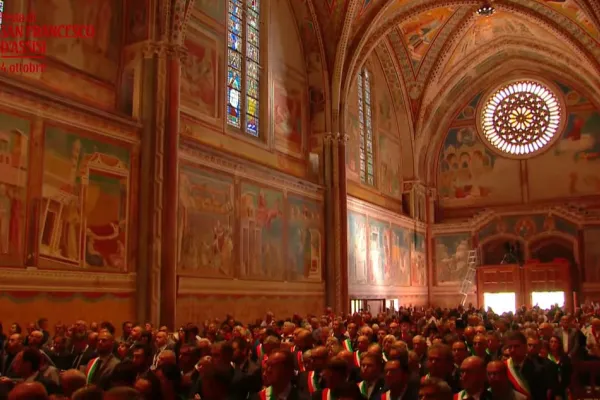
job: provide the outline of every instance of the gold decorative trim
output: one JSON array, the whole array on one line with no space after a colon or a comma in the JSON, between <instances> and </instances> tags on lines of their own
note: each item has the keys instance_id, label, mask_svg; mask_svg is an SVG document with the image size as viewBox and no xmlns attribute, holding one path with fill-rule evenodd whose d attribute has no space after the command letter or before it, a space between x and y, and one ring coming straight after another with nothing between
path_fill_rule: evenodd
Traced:
<instances>
[{"instance_id":1,"label":"gold decorative trim","mask_svg":"<svg viewBox=\"0 0 600 400\"><path fill-rule=\"evenodd\" d=\"M177 295L210 294L224 294L252 296L325 296L325 282L282 282L254 281L234 279L213 279L179 276Z\"/></svg>"},{"instance_id":2,"label":"gold decorative trim","mask_svg":"<svg viewBox=\"0 0 600 400\"><path fill-rule=\"evenodd\" d=\"M135 292L136 280L136 273L125 274L115 273L98 273L87 271L61 271L39 270L35 268L18 269L4 268L0 270L0 290L5 291L13 290L46 292L50 291L63 292L91 292L114 293L122 293Z\"/></svg>"}]
</instances>

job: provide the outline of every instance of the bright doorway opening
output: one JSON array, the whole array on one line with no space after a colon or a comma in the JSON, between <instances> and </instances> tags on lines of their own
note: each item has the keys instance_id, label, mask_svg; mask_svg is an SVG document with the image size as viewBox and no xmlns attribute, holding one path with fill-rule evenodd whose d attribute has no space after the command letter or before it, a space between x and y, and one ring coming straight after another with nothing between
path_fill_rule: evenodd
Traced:
<instances>
[{"instance_id":1,"label":"bright doorway opening","mask_svg":"<svg viewBox=\"0 0 600 400\"><path fill-rule=\"evenodd\" d=\"M498 293L483 293L484 300L484 305L485 309L491 308L493 312L499 315L508 312L516 312L516 294L513 292L502 292Z\"/></svg>"},{"instance_id":2,"label":"bright doorway opening","mask_svg":"<svg viewBox=\"0 0 600 400\"><path fill-rule=\"evenodd\" d=\"M532 292L531 296L532 298L532 305L537 306L544 310L550 309L552 306L557 305L560 307L564 307L565 303L565 293L562 291L554 291L552 292Z\"/></svg>"}]
</instances>

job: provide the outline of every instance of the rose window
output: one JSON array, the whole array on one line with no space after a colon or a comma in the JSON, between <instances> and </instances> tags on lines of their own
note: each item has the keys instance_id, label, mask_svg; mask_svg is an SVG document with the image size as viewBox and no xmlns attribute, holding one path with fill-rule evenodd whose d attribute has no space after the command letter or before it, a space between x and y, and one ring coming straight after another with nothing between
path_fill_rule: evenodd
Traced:
<instances>
[{"instance_id":1,"label":"rose window","mask_svg":"<svg viewBox=\"0 0 600 400\"><path fill-rule=\"evenodd\" d=\"M503 86L492 94L484 104L481 113L481 125L483 136L495 149L512 156L530 156L540 151L553 141L557 133L561 120L561 106L555 94L547 87L537 82L529 81L520 81Z\"/></svg>"}]
</instances>

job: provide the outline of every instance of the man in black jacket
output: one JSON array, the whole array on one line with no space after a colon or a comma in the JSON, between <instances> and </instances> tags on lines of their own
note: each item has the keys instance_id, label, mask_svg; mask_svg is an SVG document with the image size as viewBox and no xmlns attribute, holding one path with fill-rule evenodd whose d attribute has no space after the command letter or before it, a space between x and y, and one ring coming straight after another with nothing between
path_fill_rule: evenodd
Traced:
<instances>
[{"instance_id":1,"label":"man in black jacket","mask_svg":"<svg viewBox=\"0 0 600 400\"><path fill-rule=\"evenodd\" d=\"M506 343L509 351L510 357L507 361L509 379L514 389L530 398L532 400L546 400L551 392L550 384L547 380L547 373L542 365L537 363L527 356L527 340L524 334L518 331L513 331L508 334L506 338Z\"/></svg>"}]
</instances>

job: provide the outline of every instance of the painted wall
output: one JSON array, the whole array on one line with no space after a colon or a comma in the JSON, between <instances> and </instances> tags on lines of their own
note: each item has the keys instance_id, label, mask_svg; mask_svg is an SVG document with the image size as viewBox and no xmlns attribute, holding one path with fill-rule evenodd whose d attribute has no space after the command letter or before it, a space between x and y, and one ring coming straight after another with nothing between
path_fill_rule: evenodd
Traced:
<instances>
[{"instance_id":1,"label":"painted wall","mask_svg":"<svg viewBox=\"0 0 600 400\"><path fill-rule=\"evenodd\" d=\"M67 314L85 318L103 318L116 322L133 317L137 247L137 225L133 216L137 213L139 154L138 128L125 122L94 117L57 104L22 98L0 91L0 139L2 143L0 155L0 291L3 295L0 304L6 319L26 323L43 316L50 318L52 323L60 320L67 321Z\"/></svg>"},{"instance_id":2,"label":"painted wall","mask_svg":"<svg viewBox=\"0 0 600 400\"><path fill-rule=\"evenodd\" d=\"M372 119L374 139L373 147L375 184L371 186L360 182L360 127L357 79L353 82L347 102L346 119L346 131L349 137L346 155L346 171L348 182L348 194L396 212L401 212L404 174L411 170L410 165L405 172L403 163L411 164L412 160L403 160L401 138L403 134L410 137L409 120L403 103L399 111L393 101L386 76L382 64L382 59L374 52L365 65L371 75L371 85Z\"/></svg>"},{"instance_id":3,"label":"painted wall","mask_svg":"<svg viewBox=\"0 0 600 400\"><path fill-rule=\"evenodd\" d=\"M292 6L289 0L277 0L261 4L261 33L260 38L261 88L259 92L259 136L255 137L227 123L227 86L231 79L228 72L228 22L231 17L224 2L202 1L197 2L187 31L185 44L189 53L182 69L181 96L181 124L184 137L256 163L296 176L315 181L319 179L319 161L309 163L309 152L320 145L310 134L324 131L324 124L317 121L323 119L324 101L322 89L310 87L310 82L316 80L313 75L322 73L319 63L314 60L314 53L318 52L311 28L303 20L297 21L294 11L306 13L302 4Z\"/></svg>"},{"instance_id":4,"label":"painted wall","mask_svg":"<svg viewBox=\"0 0 600 400\"><path fill-rule=\"evenodd\" d=\"M80 38L51 37L44 40L32 40L34 52L41 57L15 58L7 58L4 65L7 69L14 64L20 64L15 73L27 83L63 96L69 97L96 107L108 110L116 109L117 87L121 57L124 12L123 2L115 0L85 2L50 0L19 0L5 3L4 13L10 14L33 15L35 19L29 21L26 28L34 31L42 27L55 26L92 25L96 33L90 37ZM14 31L23 27L6 19L3 22L3 31ZM20 33L11 37L23 37Z\"/></svg>"},{"instance_id":5,"label":"painted wall","mask_svg":"<svg viewBox=\"0 0 600 400\"><path fill-rule=\"evenodd\" d=\"M544 153L526 160L518 160L502 157L488 149L479 137L476 119L477 109L481 101L481 95L475 96L459 113L447 133L440 150L437 169L437 183L440 206L445 209L468 208L525 204L553 201L572 201L600 194L600 115L588 99L575 90L560 82L554 82L555 86L560 90L558 94L564 98L566 109L566 122L558 140ZM547 185L550 180L553 184Z\"/></svg>"},{"instance_id":6,"label":"painted wall","mask_svg":"<svg viewBox=\"0 0 600 400\"><path fill-rule=\"evenodd\" d=\"M253 308L252 318L261 316L272 307L270 298L291 299L300 295L313 299L300 309L317 313L323 306L324 291L322 275L325 248L323 191L318 186L269 171L246 162L219 154L215 156L183 146L180 153L178 232L178 270L179 280L177 304L177 319L181 321L182 315L202 315L202 320L209 317L219 317L232 310L229 298L244 297ZM287 311L287 315L298 311L297 300L280 302L279 309ZM224 298L207 308L205 304L208 298ZM261 296L249 300L248 293L254 290ZM237 315L247 315L246 311Z\"/></svg>"},{"instance_id":7,"label":"painted wall","mask_svg":"<svg viewBox=\"0 0 600 400\"><path fill-rule=\"evenodd\" d=\"M354 198L348 199L348 277L350 298L361 299L367 298L376 299L399 299L400 304L425 304L427 300L427 259L425 237L423 226L418 226L410 219Z\"/></svg>"}]
</instances>

